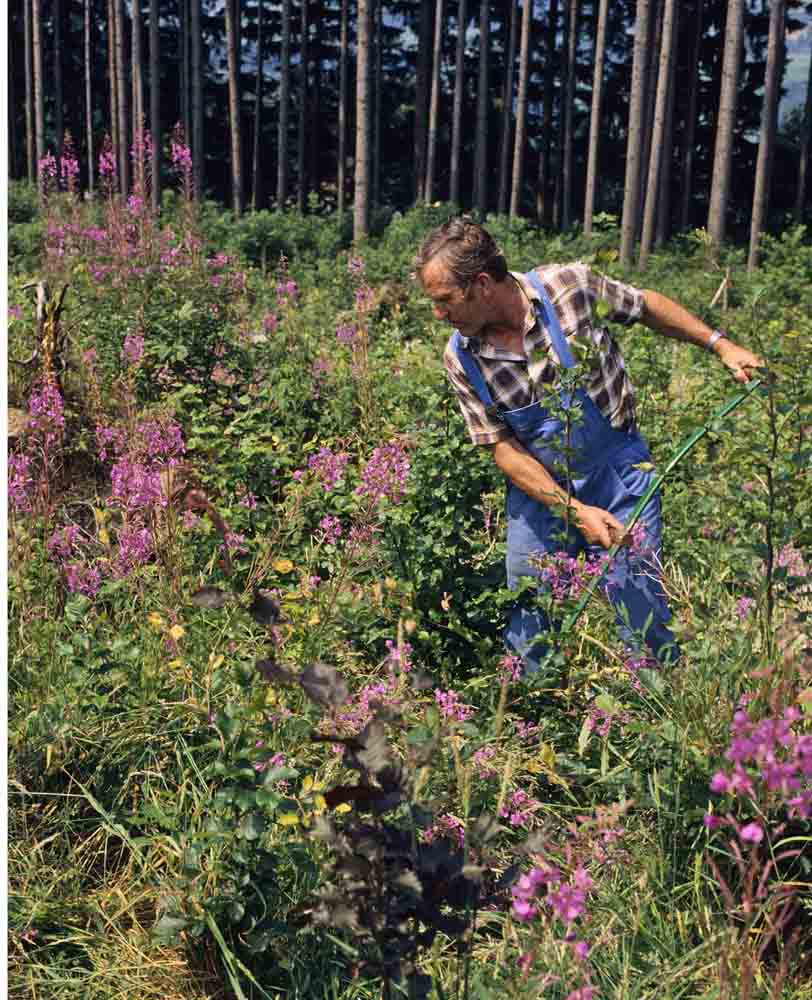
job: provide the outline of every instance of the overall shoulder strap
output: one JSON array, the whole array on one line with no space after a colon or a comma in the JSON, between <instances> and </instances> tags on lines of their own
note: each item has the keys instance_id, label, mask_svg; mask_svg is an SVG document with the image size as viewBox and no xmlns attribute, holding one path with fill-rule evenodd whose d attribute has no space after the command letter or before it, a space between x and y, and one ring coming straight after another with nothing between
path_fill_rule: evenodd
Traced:
<instances>
[{"instance_id":1,"label":"overall shoulder strap","mask_svg":"<svg viewBox=\"0 0 812 1000\"><path fill-rule=\"evenodd\" d=\"M480 367L458 330L454 330L451 340L453 349L478 397L486 408L493 407L494 403Z\"/></svg>"},{"instance_id":2,"label":"overall shoulder strap","mask_svg":"<svg viewBox=\"0 0 812 1000\"><path fill-rule=\"evenodd\" d=\"M530 271L524 275L538 294L540 299L537 309L540 321L544 323L550 335L551 340L561 365L566 368L571 368L575 366L575 362L562 330L556 311L546 292L541 280L535 271Z\"/></svg>"}]
</instances>

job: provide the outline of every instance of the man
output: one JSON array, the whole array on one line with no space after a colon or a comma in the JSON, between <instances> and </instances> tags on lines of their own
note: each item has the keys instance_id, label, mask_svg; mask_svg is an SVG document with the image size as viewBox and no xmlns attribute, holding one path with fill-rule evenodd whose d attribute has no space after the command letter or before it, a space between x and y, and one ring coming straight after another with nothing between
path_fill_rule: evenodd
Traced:
<instances>
[{"instance_id":1,"label":"man","mask_svg":"<svg viewBox=\"0 0 812 1000\"><path fill-rule=\"evenodd\" d=\"M436 317L455 327L443 359L473 443L490 446L495 462L507 478L507 584L515 588L522 577L550 578L539 566L539 555L564 550L572 557L583 551L594 558L624 536L623 525L651 480L649 452L635 425L633 390L617 345L607 330L597 325L592 309L599 300L610 307L610 319L629 325L638 322L661 334L713 351L738 382L748 382L761 360L665 296L608 279L581 264L543 265L525 275L509 271L504 257L485 228L465 218L456 218L428 234L415 260L415 271ZM633 645L635 631L643 631L647 645L661 661L675 661L679 655L668 625L670 615L656 568L660 546L660 497L655 493L641 515L643 537L636 560L624 549L607 576L607 595L616 607L622 634ZM516 606L505 639L523 657L528 673L536 669L545 646L536 638L550 626L539 607ZM588 352L583 374L574 358Z\"/></svg>"}]
</instances>

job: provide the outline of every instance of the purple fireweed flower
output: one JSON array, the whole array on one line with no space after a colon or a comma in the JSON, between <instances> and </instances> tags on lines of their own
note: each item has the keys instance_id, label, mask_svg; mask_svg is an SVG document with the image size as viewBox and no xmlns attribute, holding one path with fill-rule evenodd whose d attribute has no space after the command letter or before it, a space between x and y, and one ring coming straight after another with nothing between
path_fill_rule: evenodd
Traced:
<instances>
[{"instance_id":1,"label":"purple fireweed flower","mask_svg":"<svg viewBox=\"0 0 812 1000\"><path fill-rule=\"evenodd\" d=\"M412 645L406 642L396 643L390 640L386 640L386 646L388 650L387 661L391 670L407 673L411 670L413 665L411 661Z\"/></svg>"},{"instance_id":2,"label":"purple fireweed flower","mask_svg":"<svg viewBox=\"0 0 812 1000\"><path fill-rule=\"evenodd\" d=\"M319 540L324 543L330 545L336 545L343 532L343 528L341 522L338 518L327 515L319 523L320 532Z\"/></svg>"},{"instance_id":3,"label":"purple fireweed flower","mask_svg":"<svg viewBox=\"0 0 812 1000\"><path fill-rule=\"evenodd\" d=\"M447 718L460 722L464 722L472 716L475 711L473 707L461 702L459 694L452 689L443 692L441 689L435 689L434 694L436 703L442 715Z\"/></svg>"},{"instance_id":4,"label":"purple fireweed flower","mask_svg":"<svg viewBox=\"0 0 812 1000\"><path fill-rule=\"evenodd\" d=\"M57 174L57 159L49 152L38 161L38 169L40 176L50 181L56 180Z\"/></svg>"},{"instance_id":5,"label":"purple fireweed flower","mask_svg":"<svg viewBox=\"0 0 812 1000\"><path fill-rule=\"evenodd\" d=\"M500 660L498 666L498 672L502 683L509 683L521 680L523 672L523 662L521 658L515 654L507 653Z\"/></svg>"},{"instance_id":6,"label":"purple fireweed flower","mask_svg":"<svg viewBox=\"0 0 812 1000\"><path fill-rule=\"evenodd\" d=\"M47 550L51 559L55 561L65 561L74 553L80 534L80 530L77 525L68 525L54 531L46 543Z\"/></svg>"},{"instance_id":7,"label":"purple fireweed flower","mask_svg":"<svg viewBox=\"0 0 812 1000\"><path fill-rule=\"evenodd\" d=\"M31 492L33 485L33 479L31 473L31 458L23 453L9 453L8 458L7 487L9 504L14 512L21 513L31 510Z\"/></svg>"},{"instance_id":8,"label":"purple fireweed flower","mask_svg":"<svg viewBox=\"0 0 812 1000\"><path fill-rule=\"evenodd\" d=\"M438 838L442 838L454 841L459 847L463 847L465 842L465 825L463 820L451 814L445 814L438 817L432 827L424 831L423 838L425 843L431 843Z\"/></svg>"},{"instance_id":9,"label":"purple fireweed flower","mask_svg":"<svg viewBox=\"0 0 812 1000\"><path fill-rule=\"evenodd\" d=\"M361 315L370 310L374 300L374 290L368 285L362 285L355 290L354 296L356 313Z\"/></svg>"},{"instance_id":10,"label":"purple fireweed flower","mask_svg":"<svg viewBox=\"0 0 812 1000\"><path fill-rule=\"evenodd\" d=\"M100 176L110 181L114 181L117 175L117 163L110 136L106 135L99 155L98 168Z\"/></svg>"},{"instance_id":11,"label":"purple fireweed flower","mask_svg":"<svg viewBox=\"0 0 812 1000\"><path fill-rule=\"evenodd\" d=\"M316 477L326 491L331 491L342 477L349 460L349 454L345 452L335 453L328 447L324 445L319 452L308 459L308 468L315 473Z\"/></svg>"},{"instance_id":12,"label":"purple fireweed flower","mask_svg":"<svg viewBox=\"0 0 812 1000\"><path fill-rule=\"evenodd\" d=\"M730 782L727 776L723 772L719 771L713 775L710 784L710 790L717 794L725 794L730 788Z\"/></svg>"},{"instance_id":13,"label":"purple fireweed flower","mask_svg":"<svg viewBox=\"0 0 812 1000\"><path fill-rule=\"evenodd\" d=\"M256 498L254 494L250 490L246 490L245 492L238 501L239 505L251 510L255 509L257 505Z\"/></svg>"},{"instance_id":14,"label":"purple fireweed flower","mask_svg":"<svg viewBox=\"0 0 812 1000\"><path fill-rule=\"evenodd\" d=\"M735 611L737 616L740 620L744 620L749 614L750 610L756 603L754 599L747 597L742 597L737 601Z\"/></svg>"},{"instance_id":15,"label":"purple fireweed flower","mask_svg":"<svg viewBox=\"0 0 812 1000\"><path fill-rule=\"evenodd\" d=\"M82 594L92 600L96 597L101 581L101 573L98 567L81 562L64 565L64 569L68 590L72 593Z\"/></svg>"},{"instance_id":16,"label":"purple fireweed flower","mask_svg":"<svg viewBox=\"0 0 812 1000\"><path fill-rule=\"evenodd\" d=\"M8 307L8 319L22 319L22 309L20 305L16 305Z\"/></svg>"},{"instance_id":17,"label":"purple fireweed flower","mask_svg":"<svg viewBox=\"0 0 812 1000\"><path fill-rule=\"evenodd\" d=\"M143 357L144 347L144 339L143 335L133 332L129 332L125 338L121 354L122 360L132 367L137 367L140 363Z\"/></svg>"},{"instance_id":18,"label":"purple fireweed flower","mask_svg":"<svg viewBox=\"0 0 812 1000\"><path fill-rule=\"evenodd\" d=\"M763 828L757 822L752 822L742 827L738 832L740 839L746 842L755 844L760 843L764 836Z\"/></svg>"},{"instance_id":19,"label":"purple fireweed flower","mask_svg":"<svg viewBox=\"0 0 812 1000\"><path fill-rule=\"evenodd\" d=\"M372 503L376 504L385 499L392 503L398 503L405 493L406 481L410 467L406 453L401 443L395 440L374 450L361 475L361 482L355 491L356 495L368 497Z\"/></svg>"},{"instance_id":20,"label":"purple fireweed flower","mask_svg":"<svg viewBox=\"0 0 812 1000\"><path fill-rule=\"evenodd\" d=\"M714 814L706 813L703 817L703 825L708 829L718 829L722 824L722 820Z\"/></svg>"},{"instance_id":21,"label":"purple fireweed flower","mask_svg":"<svg viewBox=\"0 0 812 1000\"><path fill-rule=\"evenodd\" d=\"M364 273L365 265L363 258L357 257L350 257L348 260L348 272L354 277L359 277Z\"/></svg>"},{"instance_id":22,"label":"purple fireweed flower","mask_svg":"<svg viewBox=\"0 0 812 1000\"><path fill-rule=\"evenodd\" d=\"M541 803L522 790L518 789L511 793L504 805L499 810L500 817L508 819L511 826L518 827L524 827L530 824L536 811L541 807Z\"/></svg>"},{"instance_id":23,"label":"purple fireweed flower","mask_svg":"<svg viewBox=\"0 0 812 1000\"><path fill-rule=\"evenodd\" d=\"M149 529L141 525L132 525L119 531L117 536L118 550L115 566L115 572L118 577L125 577L135 568L148 562L154 551L152 535Z\"/></svg>"},{"instance_id":24,"label":"purple fireweed flower","mask_svg":"<svg viewBox=\"0 0 812 1000\"><path fill-rule=\"evenodd\" d=\"M349 345L353 343L356 338L358 331L358 327L353 324L342 324L337 328L336 333L337 340L344 345Z\"/></svg>"},{"instance_id":25,"label":"purple fireweed flower","mask_svg":"<svg viewBox=\"0 0 812 1000\"><path fill-rule=\"evenodd\" d=\"M268 312L263 316L262 323L263 330L267 333L270 333L274 331L278 325L278 317L272 312Z\"/></svg>"},{"instance_id":26,"label":"purple fireweed flower","mask_svg":"<svg viewBox=\"0 0 812 1000\"><path fill-rule=\"evenodd\" d=\"M473 756L473 764L478 777L484 780L487 780L497 776L498 772L490 766L490 762L496 755L496 749L492 746L485 746L476 751Z\"/></svg>"},{"instance_id":27,"label":"purple fireweed flower","mask_svg":"<svg viewBox=\"0 0 812 1000\"><path fill-rule=\"evenodd\" d=\"M586 892L575 888L568 884L562 884L558 889L548 892L547 900L560 920L567 925L585 913Z\"/></svg>"},{"instance_id":28,"label":"purple fireweed flower","mask_svg":"<svg viewBox=\"0 0 812 1000\"><path fill-rule=\"evenodd\" d=\"M193 162L190 148L181 139L173 137L170 146L170 158L173 165L178 172L182 173L191 172L193 168Z\"/></svg>"}]
</instances>

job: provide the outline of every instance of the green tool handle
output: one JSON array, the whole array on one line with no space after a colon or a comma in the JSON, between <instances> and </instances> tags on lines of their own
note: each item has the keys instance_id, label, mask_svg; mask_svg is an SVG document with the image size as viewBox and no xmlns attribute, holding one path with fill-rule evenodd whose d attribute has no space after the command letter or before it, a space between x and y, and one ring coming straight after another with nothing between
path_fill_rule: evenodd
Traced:
<instances>
[{"instance_id":1,"label":"green tool handle","mask_svg":"<svg viewBox=\"0 0 812 1000\"><path fill-rule=\"evenodd\" d=\"M677 449L660 473L656 475L636 505L625 527L624 539L611 547L601 573L592 578L584 590L577 604L563 624L560 633L563 637L572 630L595 590L605 577L616 556L625 543L625 538L637 522L648 501L676 466L690 451L701 438L711 431L716 423L735 409L753 393L763 382L758 378L748 383L747 388L729 400L703 425L691 434Z\"/></svg>"}]
</instances>

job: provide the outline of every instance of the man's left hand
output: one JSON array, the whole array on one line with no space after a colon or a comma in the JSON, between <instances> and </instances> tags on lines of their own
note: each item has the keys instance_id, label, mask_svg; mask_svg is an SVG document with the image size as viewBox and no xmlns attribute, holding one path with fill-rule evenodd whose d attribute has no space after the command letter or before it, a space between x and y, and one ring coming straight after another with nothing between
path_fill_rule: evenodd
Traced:
<instances>
[{"instance_id":1,"label":"man's left hand","mask_svg":"<svg viewBox=\"0 0 812 1000\"><path fill-rule=\"evenodd\" d=\"M756 376L756 369L765 367L765 363L761 358L745 348L739 346L724 338L715 345L716 352L722 362L730 371L737 382L745 384Z\"/></svg>"}]
</instances>

